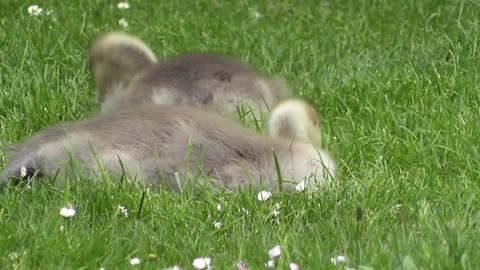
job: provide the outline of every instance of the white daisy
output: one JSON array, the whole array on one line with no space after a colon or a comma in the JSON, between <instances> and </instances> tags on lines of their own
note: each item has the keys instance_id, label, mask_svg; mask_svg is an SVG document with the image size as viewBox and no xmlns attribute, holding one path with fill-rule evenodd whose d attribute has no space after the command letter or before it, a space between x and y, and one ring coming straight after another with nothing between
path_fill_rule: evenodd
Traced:
<instances>
[{"instance_id":1,"label":"white daisy","mask_svg":"<svg viewBox=\"0 0 480 270\"><path fill-rule=\"evenodd\" d=\"M201 258L196 258L192 263L192 264L194 268L199 270L206 269L210 270L211 268L210 263L211 265L211 258L207 257L199 257Z\"/></svg>"},{"instance_id":2,"label":"white daisy","mask_svg":"<svg viewBox=\"0 0 480 270\"><path fill-rule=\"evenodd\" d=\"M120 2L117 4L117 8L122 9L128 9L130 8L130 4L127 2Z\"/></svg>"},{"instance_id":3,"label":"white daisy","mask_svg":"<svg viewBox=\"0 0 480 270\"><path fill-rule=\"evenodd\" d=\"M281 212L280 211L281 206L280 203L275 203L275 204L272 211L272 216L275 217L279 216Z\"/></svg>"},{"instance_id":4,"label":"white daisy","mask_svg":"<svg viewBox=\"0 0 480 270\"><path fill-rule=\"evenodd\" d=\"M214 223L214 227L217 229L220 229L222 225L223 224L219 221L215 221Z\"/></svg>"},{"instance_id":5,"label":"white daisy","mask_svg":"<svg viewBox=\"0 0 480 270\"><path fill-rule=\"evenodd\" d=\"M126 19L122 18L118 21L118 24L124 28L127 28L128 27L128 23Z\"/></svg>"},{"instance_id":6,"label":"white daisy","mask_svg":"<svg viewBox=\"0 0 480 270\"><path fill-rule=\"evenodd\" d=\"M141 258L135 257L131 259L130 262L131 265L136 265L140 264L141 260L139 259Z\"/></svg>"},{"instance_id":7,"label":"white daisy","mask_svg":"<svg viewBox=\"0 0 480 270\"><path fill-rule=\"evenodd\" d=\"M306 188L306 183L307 182L304 181L300 182L300 183L296 185L296 191L301 192L305 190Z\"/></svg>"},{"instance_id":8,"label":"white daisy","mask_svg":"<svg viewBox=\"0 0 480 270\"><path fill-rule=\"evenodd\" d=\"M27 8L27 10L28 14L32 16L37 16L42 15L43 11L43 9L37 5L32 5Z\"/></svg>"},{"instance_id":9,"label":"white daisy","mask_svg":"<svg viewBox=\"0 0 480 270\"><path fill-rule=\"evenodd\" d=\"M272 260L270 260L264 265L268 268L274 268L275 266L275 262Z\"/></svg>"},{"instance_id":10,"label":"white daisy","mask_svg":"<svg viewBox=\"0 0 480 270\"><path fill-rule=\"evenodd\" d=\"M71 204L68 204L68 205L60 209L60 215L66 218L68 218L72 217L76 214L76 210L75 209Z\"/></svg>"},{"instance_id":11,"label":"white daisy","mask_svg":"<svg viewBox=\"0 0 480 270\"><path fill-rule=\"evenodd\" d=\"M118 207L121 213L126 217L128 217L128 210L125 206L119 205Z\"/></svg>"},{"instance_id":12,"label":"white daisy","mask_svg":"<svg viewBox=\"0 0 480 270\"><path fill-rule=\"evenodd\" d=\"M267 191L260 191L257 196L257 199L260 201L265 201L272 196L272 193L271 193Z\"/></svg>"},{"instance_id":13,"label":"white daisy","mask_svg":"<svg viewBox=\"0 0 480 270\"><path fill-rule=\"evenodd\" d=\"M342 255L337 255L339 256L333 257L330 259L333 264L335 265L339 263L345 262L346 258L346 257Z\"/></svg>"},{"instance_id":14,"label":"white daisy","mask_svg":"<svg viewBox=\"0 0 480 270\"><path fill-rule=\"evenodd\" d=\"M292 261L289 265L290 270L300 270L300 269L299 265L293 262Z\"/></svg>"},{"instance_id":15,"label":"white daisy","mask_svg":"<svg viewBox=\"0 0 480 270\"><path fill-rule=\"evenodd\" d=\"M250 216L250 211L249 210L245 208L241 208L241 210L245 215Z\"/></svg>"},{"instance_id":16,"label":"white daisy","mask_svg":"<svg viewBox=\"0 0 480 270\"><path fill-rule=\"evenodd\" d=\"M275 246L268 251L268 254L271 259L273 259L281 255L281 249L280 245L277 245Z\"/></svg>"},{"instance_id":17,"label":"white daisy","mask_svg":"<svg viewBox=\"0 0 480 270\"><path fill-rule=\"evenodd\" d=\"M222 209L222 208L221 204L217 204L217 211L221 211Z\"/></svg>"}]
</instances>

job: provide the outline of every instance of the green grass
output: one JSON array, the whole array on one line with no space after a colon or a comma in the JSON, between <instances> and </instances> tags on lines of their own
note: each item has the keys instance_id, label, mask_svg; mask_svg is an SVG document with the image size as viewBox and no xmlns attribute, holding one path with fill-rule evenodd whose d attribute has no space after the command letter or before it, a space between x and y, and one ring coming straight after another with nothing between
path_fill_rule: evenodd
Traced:
<instances>
[{"instance_id":1,"label":"green grass","mask_svg":"<svg viewBox=\"0 0 480 270\"><path fill-rule=\"evenodd\" d=\"M342 269L346 265L360 269L480 269L480 204L479 200L480 150L480 89L479 77L480 3L476 1L396 1L392 0L316 1L210 1L131 1L131 10L117 10L115 1L37 1L45 9L55 9L56 16L31 17L25 12L30 2L5 0L0 3L0 120L2 147L55 123L90 117L98 112L93 82L85 60L86 47L98 32L121 29L117 21L124 17L129 23L128 31L144 39L160 57L191 51L214 51L236 55L267 74L283 74L296 94L309 99L321 113L325 145L337 156L339 186L314 194L276 194L266 202L259 202L254 191L232 193L148 191L139 216L143 188L114 182L79 179L61 190L40 182L30 189L10 185L0 189L0 265L8 269L61 268L109 269L131 268L130 259L137 256L143 260L138 268L157 269L176 264L190 270L194 257L212 256L214 269L234 269L236 261L244 260L251 269L262 269L268 259L267 250L276 244L283 246L278 269L285 269L292 260L305 269ZM68 203L74 204L78 210L75 217L63 220L58 211ZM329 259L340 254L347 256L348 263L333 265ZM280 214L274 221L271 216L275 203L281 203ZM119 213L118 204L129 208L128 218ZM158 261L148 262L148 253L157 253ZM357 220L357 207L362 209L362 220ZM240 208L249 209L250 216L241 213ZM223 224L219 230L213 226L217 220ZM258 19L252 15L255 11L262 15ZM217 203L224 207L217 212Z\"/></svg>"}]
</instances>

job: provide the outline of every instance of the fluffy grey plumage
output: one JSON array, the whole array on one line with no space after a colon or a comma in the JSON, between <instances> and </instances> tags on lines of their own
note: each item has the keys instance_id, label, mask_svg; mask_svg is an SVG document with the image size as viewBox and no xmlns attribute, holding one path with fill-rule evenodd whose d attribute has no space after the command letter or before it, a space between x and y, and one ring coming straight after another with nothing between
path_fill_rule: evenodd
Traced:
<instances>
[{"instance_id":1,"label":"fluffy grey plumage","mask_svg":"<svg viewBox=\"0 0 480 270\"><path fill-rule=\"evenodd\" d=\"M0 174L2 182L11 177L23 178L32 176L34 170L43 177L53 176L60 169L58 176L60 182L71 173L70 167L64 165L73 157L83 174L92 175L99 171L96 158L102 161L106 170L118 175L122 173L119 158L126 172L153 185L167 183L179 190L174 175L178 172L181 180L185 174L186 167L190 176L195 173L197 160L201 166L203 174L200 181L210 178L214 187L223 187L233 190L239 187L246 187L250 184L257 186L262 185L270 190L277 189L277 175L272 153L273 148L278 156L282 175L285 181L284 190L292 190L297 183L306 180L309 184L325 182L335 171L335 165L329 154L307 142L276 139L254 133L248 129L212 113L199 109L176 106L164 106L150 105L101 115L89 120L66 123L40 131L24 141L14 146L15 151L11 152L7 158L7 165ZM190 164L186 164L186 158L189 147L191 141Z\"/></svg>"},{"instance_id":2,"label":"fluffy grey plumage","mask_svg":"<svg viewBox=\"0 0 480 270\"><path fill-rule=\"evenodd\" d=\"M280 77L269 78L259 74L252 68L239 60L231 57L208 53L194 53L174 57L158 62L152 50L143 42L137 38L124 33L116 32L110 32L99 36L91 45L89 51L89 63L96 82L99 98L102 104L102 111L109 111L122 110L133 105L146 104L161 104L165 105L180 104L214 109L224 115L231 115L235 113L239 104L246 103L256 111L268 112L281 98L291 95L285 83Z\"/></svg>"}]
</instances>

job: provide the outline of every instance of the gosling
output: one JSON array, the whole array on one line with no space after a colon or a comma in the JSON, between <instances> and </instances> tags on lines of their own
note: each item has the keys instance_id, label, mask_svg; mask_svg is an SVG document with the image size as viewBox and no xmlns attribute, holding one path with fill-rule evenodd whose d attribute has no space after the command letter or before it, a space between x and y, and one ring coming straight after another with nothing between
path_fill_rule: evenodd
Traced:
<instances>
[{"instance_id":1,"label":"gosling","mask_svg":"<svg viewBox=\"0 0 480 270\"><path fill-rule=\"evenodd\" d=\"M152 50L139 38L120 32L107 32L97 37L89 47L88 60L96 85L102 112L124 110L132 106L148 104L173 105L181 105L206 108L232 118L238 114L239 107L246 115L250 111L257 119L263 116L281 99L291 95L285 82L282 78L278 77L269 78L258 73L251 67L239 60L234 58L211 53L192 53L178 56L159 61Z\"/></svg>"},{"instance_id":2,"label":"gosling","mask_svg":"<svg viewBox=\"0 0 480 270\"><path fill-rule=\"evenodd\" d=\"M269 122L269 130L280 130L269 135L258 134L215 113L191 107L150 105L136 107L112 113L102 114L92 119L61 124L38 132L20 143L11 147L6 159L7 165L0 174L0 181L6 181L11 178L22 179L34 176L47 177L57 176L56 181L61 185L66 177L71 177L74 170L70 165L75 161L75 169L87 176L96 177L102 169L118 176L125 173L150 185L157 186L168 185L178 191L189 176L194 176L198 184L206 184L214 188L224 188L230 190L236 190L240 188L261 187L273 191L278 190L281 176L283 191L293 191L299 183L313 190L317 189L334 178L336 169L334 160L328 151L309 141L311 134L305 126L315 126L316 115L308 121L299 121L312 114L308 106L297 106L296 102L284 102L273 109ZM289 111L289 121L282 121L283 114L283 112ZM277 158L280 170L280 177L275 166L274 152Z\"/></svg>"}]
</instances>

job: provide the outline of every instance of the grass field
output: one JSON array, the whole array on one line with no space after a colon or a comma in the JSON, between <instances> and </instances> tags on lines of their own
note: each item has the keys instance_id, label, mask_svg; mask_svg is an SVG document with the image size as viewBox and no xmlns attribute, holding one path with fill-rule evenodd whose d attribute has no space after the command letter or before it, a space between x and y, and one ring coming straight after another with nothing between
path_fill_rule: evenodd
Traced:
<instances>
[{"instance_id":1,"label":"grass field","mask_svg":"<svg viewBox=\"0 0 480 270\"><path fill-rule=\"evenodd\" d=\"M114 1L86 0L28 2L4 0L0 3L0 160L4 164L2 150L4 146L58 122L86 118L98 112L94 86L86 61L86 47L96 34L103 31L125 29L117 22L123 17L128 23L127 31L141 37L162 57L193 51L214 51L238 56L264 73L284 75L294 92L314 103L321 116L325 145L337 156L339 186L312 194L277 194L261 203L255 191L213 194L207 191L176 193L165 191L156 192L114 181L78 179L62 190L40 182L30 189L8 185L0 189L0 265L7 269L99 269L138 268L159 270L176 264L190 270L195 257L211 257L214 269L234 269L241 259L252 269L265 269L269 249L278 244L283 252L276 260L277 269L287 269L290 262L295 262L303 269L473 269L480 269L480 148L480 93L479 68L480 2L476 1L313 0L297 1L148 1L130 0L131 9L119 10ZM69 203L77 208L76 216L67 219L59 215L60 209ZM43 16L28 16L27 7L36 3L44 9ZM347 259L334 265L330 259L343 254ZM140 257L140 265L131 266L130 259ZM149 253L156 253L157 260L148 261ZM128 208L128 217L119 209L119 205ZM53 16L45 15L50 8L55 12ZM272 219L273 211L279 211L278 217Z\"/></svg>"}]
</instances>

